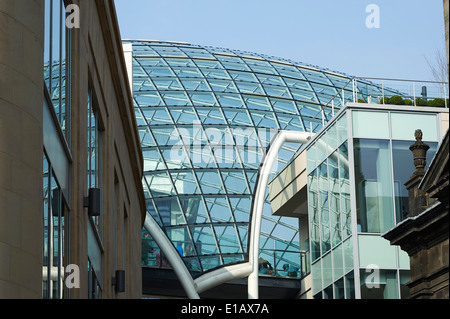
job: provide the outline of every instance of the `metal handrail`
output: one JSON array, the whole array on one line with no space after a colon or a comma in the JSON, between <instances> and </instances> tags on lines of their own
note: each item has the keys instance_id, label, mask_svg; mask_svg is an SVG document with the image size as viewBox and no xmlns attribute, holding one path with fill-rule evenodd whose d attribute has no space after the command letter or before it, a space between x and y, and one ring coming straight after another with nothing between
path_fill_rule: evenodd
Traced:
<instances>
[{"instance_id":1,"label":"metal handrail","mask_svg":"<svg viewBox=\"0 0 450 319\"><path fill-rule=\"evenodd\" d=\"M356 102L356 98L358 93L357 88L358 79L365 80L377 80L382 81L381 85L382 93L382 100L384 105L385 90L384 83L386 81L393 81L413 83L429 83L443 85L444 93L443 91L445 108L448 108L447 99L448 99L447 94L446 86L448 86L449 82L445 82L424 80L415 80L399 79L387 78L365 77L358 77L354 76L341 88L341 92L336 93L330 100L327 104L325 104L321 110L315 114L310 123L310 133L313 133L312 128L312 124L313 120L318 119L320 114L322 114L322 123L324 127L325 118L324 109L331 106L333 114L334 116L334 109L335 107L333 103L336 98L341 94L350 83L353 83L353 89L352 87L353 97L353 101ZM416 106L415 86L413 87L414 91L413 98L414 106ZM399 91L399 93L399 95L408 96L403 93ZM389 91L398 91L397 90L393 88ZM376 85L372 83L366 83L374 85ZM344 106L344 100L342 104Z\"/></svg>"}]
</instances>

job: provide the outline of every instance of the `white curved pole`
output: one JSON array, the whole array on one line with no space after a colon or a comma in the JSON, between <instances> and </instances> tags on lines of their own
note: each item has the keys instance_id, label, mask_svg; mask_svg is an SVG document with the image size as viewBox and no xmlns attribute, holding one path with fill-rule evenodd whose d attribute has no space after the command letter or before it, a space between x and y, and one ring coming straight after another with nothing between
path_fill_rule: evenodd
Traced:
<instances>
[{"instance_id":1,"label":"white curved pole","mask_svg":"<svg viewBox=\"0 0 450 319\"><path fill-rule=\"evenodd\" d=\"M283 144L286 143L306 143L315 135L312 133L301 132L295 131L280 131L274 139L264 159L260 168L260 174L254 200L252 215L251 228L250 235L249 260L252 266L252 271L248 278L248 299L258 299L259 297L258 262L259 252L259 240L261 228L262 216L263 208L268 181L274 163Z\"/></svg>"},{"instance_id":2,"label":"white curved pole","mask_svg":"<svg viewBox=\"0 0 450 319\"><path fill-rule=\"evenodd\" d=\"M242 264L227 266L203 275L195 280L196 285L198 293L201 293L222 284L236 279L245 278L252 272L252 265L248 262Z\"/></svg>"},{"instance_id":3,"label":"white curved pole","mask_svg":"<svg viewBox=\"0 0 450 319\"><path fill-rule=\"evenodd\" d=\"M152 237L163 252L169 263L172 267L177 276L181 283L189 299L200 299L195 282L193 280L191 275L182 259L180 255L171 242L161 229L154 219L147 213L144 226L147 231Z\"/></svg>"}]
</instances>

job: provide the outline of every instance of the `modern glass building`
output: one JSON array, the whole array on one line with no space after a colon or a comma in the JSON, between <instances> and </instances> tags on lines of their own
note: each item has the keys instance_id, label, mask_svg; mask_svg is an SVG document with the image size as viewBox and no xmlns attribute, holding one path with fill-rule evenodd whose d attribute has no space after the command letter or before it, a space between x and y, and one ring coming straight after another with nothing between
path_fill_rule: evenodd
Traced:
<instances>
[{"instance_id":1,"label":"modern glass building","mask_svg":"<svg viewBox=\"0 0 450 319\"><path fill-rule=\"evenodd\" d=\"M409 256L397 246L392 246L381 236L405 219L409 212L409 195L405 185L415 170L412 154L409 148L415 141L415 129L423 130L423 138L430 147L427 156L427 165L429 165L442 139L443 124L442 117L448 118L447 110L417 108L370 106L363 104L347 105L306 147L307 156L309 230L311 253L312 296L317 299L391 299L408 298L409 290L406 284L410 278Z\"/></svg>"},{"instance_id":2,"label":"modern glass building","mask_svg":"<svg viewBox=\"0 0 450 319\"><path fill-rule=\"evenodd\" d=\"M249 229L254 192L260 164L273 137L281 130L317 132L330 120L339 107L353 100L355 95L349 76L297 62L253 53L174 42L144 41L123 41L132 48L132 80L135 109L144 157L144 187L146 195L147 211L177 248L194 278L225 265L248 261ZM268 198L264 208L260 239L260 273L264 275L302 277L302 256L309 248L299 242L299 219L273 216ZM143 264L152 267L168 267L157 244L143 232ZM274 173L290 161L301 145L288 143L284 145L274 169ZM366 99L369 95L380 98L383 88L368 82L358 84L358 98Z\"/></svg>"}]
</instances>

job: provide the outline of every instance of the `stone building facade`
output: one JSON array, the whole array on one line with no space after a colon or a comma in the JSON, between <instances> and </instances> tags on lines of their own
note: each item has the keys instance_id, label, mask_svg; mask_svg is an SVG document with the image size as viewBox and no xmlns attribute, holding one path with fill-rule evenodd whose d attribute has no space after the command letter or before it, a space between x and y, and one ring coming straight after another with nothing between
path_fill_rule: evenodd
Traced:
<instances>
[{"instance_id":1,"label":"stone building facade","mask_svg":"<svg viewBox=\"0 0 450 319\"><path fill-rule=\"evenodd\" d=\"M142 294L141 255L141 231L145 217L145 203L141 180L143 161L114 3L110 0L83 1L79 0L1 0L0 5L0 298L140 298Z\"/></svg>"},{"instance_id":2,"label":"stone building facade","mask_svg":"<svg viewBox=\"0 0 450 319\"><path fill-rule=\"evenodd\" d=\"M410 202L414 207L407 219L388 232L383 236L394 245L398 245L410 255L411 279L407 286L411 289L411 299L449 299L449 293L449 168L448 164L449 150L449 136L448 131L436 155L427 172L423 170L424 164L420 154L416 154L418 149L426 150L426 145L418 138L417 142L411 146L417 171L412 175L411 180L405 185L409 188Z\"/></svg>"}]
</instances>

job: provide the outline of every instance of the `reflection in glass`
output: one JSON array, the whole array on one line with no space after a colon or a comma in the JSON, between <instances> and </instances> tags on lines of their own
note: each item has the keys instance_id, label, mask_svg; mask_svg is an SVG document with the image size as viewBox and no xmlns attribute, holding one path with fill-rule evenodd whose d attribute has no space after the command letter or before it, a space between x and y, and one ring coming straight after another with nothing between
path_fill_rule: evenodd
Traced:
<instances>
[{"instance_id":1,"label":"reflection in glass","mask_svg":"<svg viewBox=\"0 0 450 319\"><path fill-rule=\"evenodd\" d=\"M355 139L354 145L355 163L355 174L358 226L360 231L374 233L383 233L390 229L394 224L394 218L392 194L391 169L391 160L389 144L389 140L375 140Z\"/></svg>"},{"instance_id":2,"label":"reflection in glass","mask_svg":"<svg viewBox=\"0 0 450 319\"><path fill-rule=\"evenodd\" d=\"M319 203L317 177L317 169L308 177L309 181L308 182L309 191L308 200L308 209L310 224L310 235L311 253L312 261L314 261L320 257L320 232L319 228L320 226L319 207Z\"/></svg>"},{"instance_id":3,"label":"reflection in glass","mask_svg":"<svg viewBox=\"0 0 450 319\"><path fill-rule=\"evenodd\" d=\"M331 247L330 217L329 210L329 188L328 181L327 160L318 168L319 178L319 183L318 181L319 189L319 204L321 215L321 226L322 224L321 232L321 242L322 254L325 254Z\"/></svg>"},{"instance_id":4,"label":"reflection in glass","mask_svg":"<svg viewBox=\"0 0 450 319\"><path fill-rule=\"evenodd\" d=\"M416 169L414 165L413 156L409 148L414 142L412 141L393 141L392 144L393 161L394 183L395 200L396 220L397 224L406 218L409 212L409 194L404 184L409 180ZM427 159L427 165L424 170L427 170L437 150L437 143L426 142L430 147L426 155Z\"/></svg>"},{"instance_id":5,"label":"reflection in glass","mask_svg":"<svg viewBox=\"0 0 450 319\"><path fill-rule=\"evenodd\" d=\"M341 191L340 201L341 209L341 213L343 238L350 236L352 232L351 227L351 212L350 189L350 173L348 165L348 149L347 142L343 143L338 151L339 157L340 191Z\"/></svg>"},{"instance_id":6,"label":"reflection in glass","mask_svg":"<svg viewBox=\"0 0 450 319\"><path fill-rule=\"evenodd\" d=\"M59 299L63 298L64 294L63 280L65 275L64 272L64 240L65 234L64 209L61 189L56 179L51 164L44 152L43 159L43 270L42 272L43 276L42 291L44 299Z\"/></svg>"},{"instance_id":7,"label":"reflection in glass","mask_svg":"<svg viewBox=\"0 0 450 319\"><path fill-rule=\"evenodd\" d=\"M381 269L379 272L379 278L368 272L361 270L361 299L399 299L399 285L397 273L397 270L385 270Z\"/></svg>"},{"instance_id":8,"label":"reflection in glass","mask_svg":"<svg viewBox=\"0 0 450 319\"><path fill-rule=\"evenodd\" d=\"M70 34L66 28L65 22L66 12L63 0L45 0L44 45L44 81L62 131L66 137L66 141L69 141L69 121L70 121L68 93L70 87L67 82L69 67L69 54L68 47L70 39Z\"/></svg>"}]
</instances>

